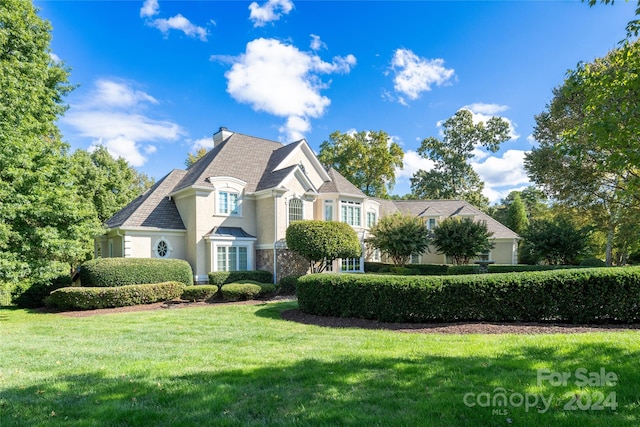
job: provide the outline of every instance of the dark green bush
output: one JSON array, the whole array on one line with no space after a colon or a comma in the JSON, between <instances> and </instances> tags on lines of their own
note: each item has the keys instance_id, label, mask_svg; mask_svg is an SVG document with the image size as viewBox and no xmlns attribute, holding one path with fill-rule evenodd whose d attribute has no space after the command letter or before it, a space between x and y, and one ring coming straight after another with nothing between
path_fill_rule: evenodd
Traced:
<instances>
[{"instance_id":1,"label":"dark green bush","mask_svg":"<svg viewBox=\"0 0 640 427\"><path fill-rule=\"evenodd\" d=\"M240 271L218 272L212 272L208 273L209 280L209 284L214 285L221 286L228 283L250 280L256 281L262 283L271 283L273 279L273 275L271 272L262 270L256 270L252 271Z\"/></svg>"},{"instance_id":2,"label":"dark green bush","mask_svg":"<svg viewBox=\"0 0 640 427\"><path fill-rule=\"evenodd\" d=\"M280 293L284 295L294 295L296 292L296 288L297 282L300 276L286 276L281 278L279 283L280 287Z\"/></svg>"},{"instance_id":3,"label":"dark green bush","mask_svg":"<svg viewBox=\"0 0 640 427\"><path fill-rule=\"evenodd\" d=\"M630 323L640 321L640 266L627 268L554 270L556 271L490 274L467 276L408 276L333 274L308 275L299 279L297 291L300 310L311 314L374 319L389 322L429 322L469 320L506 322L513 321L546 321L580 323Z\"/></svg>"},{"instance_id":4,"label":"dark green bush","mask_svg":"<svg viewBox=\"0 0 640 427\"><path fill-rule=\"evenodd\" d=\"M384 273L389 272L389 268L393 265L380 262L373 262L365 261L364 263L364 267L365 273Z\"/></svg>"},{"instance_id":5,"label":"dark green bush","mask_svg":"<svg viewBox=\"0 0 640 427\"><path fill-rule=\"evenodd\" d=\"M85 262L80 269L80 279L82 287L115 287L119 286L177 281L187 285L193 285L193 273L189 264L185 260L171 259L137 258L101 258Z\"/></svg>"},{"instance_id":6,"label":"dark green bush","mask_svg":"<svg viewBox=\"0 0 640 427\"><path fill-rule=\"evenodd\" d=\"M191 301L205 301L213 298L217 293L219 289L218 286L212 285L197 285L193 286L189 286L185 287L182 293L181 299Z\"/></svg>"},{"instance_id":7,"label":"dark green bush","mask_svg":"<svg viewBox=\"0 0 640 427\"><path fill-rule=\"evenodd\" d=\"M50 280L29 284L27 283L24 287L19 285L15 287L12 293L13 303L22 308L36 308L45 306L44 300L53 291L64 287L68 287L72 285L72 281L70 275L61 275Z\"/></svg>"},{"instance_id":8,"label":"dark green bush","mask_svg":"<svg viewBox=\"0 0 640 427\"><path fill-rule=\"evenodd\" d=\"M222 296L225 301L235 301L250 300L258 297L263 290L263 288L259 285L251 283L232 283L226 284L220 289Z\"/></svg>"},{"instance_id":9,"label":"dark green bush","mask_svg":"<svg viewBox=\"0 0 640 427\"><path fill-rule=\"evenodd\" d=\"M171 300L180 297L185 286L180 282L175 281L153 284L127 285L116 287L67 287L54 290L46 300L47 305L51 305L63 309L92 309L120 307L152 303Z\"/></svg>"},{"instance_id":10,"label":"dark green bush","mask_svg":"<svg viewBox=\"0 0 640 427\"><path fill-rule=\"evenodd\" d=\"M607 267L606 262L600 259L593 257L589 258L585 258L585 259L581 261L579 265L585 267Z\"/></svg>"}]
</instances>

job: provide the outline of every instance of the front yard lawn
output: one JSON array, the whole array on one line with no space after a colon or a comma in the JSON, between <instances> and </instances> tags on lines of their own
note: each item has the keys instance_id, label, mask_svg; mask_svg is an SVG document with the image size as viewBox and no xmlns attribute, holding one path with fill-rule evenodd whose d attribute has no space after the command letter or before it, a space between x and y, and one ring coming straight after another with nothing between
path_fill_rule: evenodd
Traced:
<instances>
[{"instance_id":1,"label":"front yard lawn","mask_svg":"<svg viewBox=\"0 0 640 427\"><path fill-rule=\"evenodd\" d=\"M297 307L296 302L277 302L257 305L222 305L113 314L78 318L13 309L0 309L0 426L214 426L314 425L337 426L638 426L640 422L640 331L542 335L445 335L357 329L334 329L283 321L279 312Z\"/></svg>"}]
</instances>

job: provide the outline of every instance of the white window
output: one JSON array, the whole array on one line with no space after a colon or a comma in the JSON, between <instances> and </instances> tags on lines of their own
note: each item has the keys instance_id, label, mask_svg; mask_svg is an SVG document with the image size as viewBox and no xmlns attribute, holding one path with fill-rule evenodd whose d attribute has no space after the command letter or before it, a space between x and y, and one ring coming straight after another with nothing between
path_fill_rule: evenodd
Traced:
<instances>
[{"instance_id":1,"label":"white window","mask_svg":"<svg viewBox=\"0 0 640 427\"><path fill-rule=\"evenodd\" d=\"M419 264L420 262L420 255L418 254L412 254L411 257L411 264Z\"/></svg>"},{"instance_id":2,"label":"white window","mask_svg":"<svg viewBox=\"0 0 640 427\"><path fill-rule=\"evenodd\" d=\"M218 214L238 215L238 193L223 191L218 192Z\"/></svg>"},{"instance_id":3,"label":"white window","mask_svg":"<svg viewBox=\"0 0 640 427\"><path fill-rule=\"evenodd\" d=\"M376 224L377 220L377 217L376 212L367 212L367 227L371 228L372 227Z\"/></svg>"},{"instance_id":4,"label":"white window","mask_svg":"<svg viewBox=\"0 0 640 427\"><path fill-rule=\"evenodd\" d=\"M427 222L427 229L432 230L436 227L436 218L429 218Z\"/></svg>"},{"instance_id":5,"label":"white window","mask_svg":"<svg viewBox=\"0 0 640 427\"><path fill-rule=\"evenodd\" d=\"M333 201L329 200L326 200L324 204L324 216L326 221L332 221L333 219Z\"/></svg>"},{"instance_id":6,"label":"white window","mask_svg":"<svg viewBox=\"0 0 640 427\"><path fill-rule=\"evenodd\" d=\"M289 223L294 221L298 221L303 219L303 204L302 199L294 198L289 201Z\"/></svg>"},{"instance_id":7,"label":"white window","mask_svg":"<svg viewBox=\"0 0 640 427\"><path fill-rule=\"evenodd\" d=\"M217 260L217 271L248 271L248 248L245 246L218 246L216 258Z\"/></svg>"},{"instance_id":8,"label":"white window","mask_svg":"<svg viewBox=\"0 0 640 427\"><path fill-rule=\"evenodd\" d=\"M346 272L362 271L361 270L361 258L347 258L341 260L341 271Z\"/></svg>"},{"instance_id":9,"label":"white window","mask_svg":"<svg viewBox=\"0 0 640 427\"><path fill-rule=\"evenodd\" d=\"M361 205L359 202L347 201L341 201L341 222L344 222L352 226L361 226Z\"/></svg>"}]
</instances>

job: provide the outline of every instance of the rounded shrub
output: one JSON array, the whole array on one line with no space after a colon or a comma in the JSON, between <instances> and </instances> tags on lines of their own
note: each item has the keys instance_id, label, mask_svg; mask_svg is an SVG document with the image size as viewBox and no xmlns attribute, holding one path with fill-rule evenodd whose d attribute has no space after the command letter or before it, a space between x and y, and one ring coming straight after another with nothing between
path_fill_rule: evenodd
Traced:
<instances>
[{"instance_id":1,"label":"rounded shrub","mask_svg":"<svg viewBox=\"0 0 640 427\"><path fill-rule=\"evenodd\" d=\"M72 281L70 275L63 275L44 281L40 281L22 286L19 285L15 287L12 293L13 303L22 308L36 308L45 306L45 298L49 296L52 291L65 287L68 287L72 285Z\"/></svg>"},{"instance_id":2,"label":"rounded shrub","mask_svg":"<svg viewBox=\"0 0 640 427\"><path fill-rule=\"evenodd\" d=\"M607 266L605 261L602 261L602 260L595 257L590 257L592 258L587 258L581 261L579 265L581 266L588 267L605 267Z\"/></svg>"},{"instance_id":3,"label":"rounded shrub","mask_svg":"<svg viewBox=\"0 0 640 427\"><path fill-rule=\"evenodd\" d=\"M300 276L291 275L293 276L286 276L280 279L279 286L280 284L280 293L284 295L294 295L296 292L296 287L298 280Z\"/></svg>"},{"instance_id":4,"label":"rounded shrub","mask_svg":"<svg viewBox=\"0 0 640 427\"><path fill-rule=\"evenodd\" d=\"M231 283L229 284L225 284L220 290L222 296L225 301L237 301L250 300L255 298L259 296L263 292L263 288L259 285L251 283Z\"/></svg>"},{"instance_id":5,"label":"rounded shrub","mask_svg":"<svg viewBox=\"0 0 640 427\"><path fill-rule=\"evenodd\" d=\"M194 286L189 286L185 287L181 295L181 299L195 302L198 301L206 301L213 298L217 293L219 289L218 286L212 285L196 285Z\"/></svg>"},{"instance_id":6,"label":"rounded shrub","mask_svg":"<svg viewBox=\"0 0 640 427\"><path fill-rule=\"evenodd\" d=\"M264 283L268 283L272 281L273 277L271 272L262 270L255 270L251 271L235 271L213 272L208 273L209 284L212 285L221 286L228 283L243 281L254 281Z\"/></svg>"}]
</instances>

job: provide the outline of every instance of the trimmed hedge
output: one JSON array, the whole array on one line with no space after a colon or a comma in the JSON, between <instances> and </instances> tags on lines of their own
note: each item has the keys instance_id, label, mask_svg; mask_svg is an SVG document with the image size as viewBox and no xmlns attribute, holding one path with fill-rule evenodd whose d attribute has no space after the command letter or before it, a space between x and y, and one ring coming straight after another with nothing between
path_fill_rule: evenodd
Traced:
<instances>
[{"instance_id":1,"label":"trimmed hedge","mask_svg":"<svg viewBox=\"0 0 640 427\"><path fill-rule=\"evenodd\" d=\"M130 285L115 287L68 287L54 290L46 301L48 305L52 305L62 309L94 309L120 307L152 303L171 300L181 296L185 287L183 283L175 281L153 284Z\"/></svg>"},{"instance_id":2,"label":"trimmed hedge","mask_svg":"<svg viewBox=\"0 0 640 427\"><path fill-rule=\"evenodd\" d=\"M235 301L250 300L255 298L259 296L263 289L260 285L249 283L231 283L223 285L220 291L224 300L227 301Z\"/></svg>"},{"instance_id":3,"label":"trimmed hedge","mask_svg":"<svg viewBox=\"0 0 640 427\"><path fill-rule=\"evenodd\" d=\"M291 275L293 276L286 276L281 278L279 283L280 289L280 293L284 295L295 295L297 282L300 276Z\"/></svg>"},{"instance_id":4,"label":"trimmed hedge","mask_svg":"<svg viewBox=\"0 0 640 427\"><path fill-rule=\"evenodd\" d=\"M80 280L83 287L115 287L119 286L177 281L189 286L193 284L193 273L189 264L185 260L171 259L139 258L100 258L85 262L80 268Z\"/></svg>"},{"instance_id":5,"label":"trimmed hedge","mask_svg":"<svg viewBox=\"0 0 640 427\"><path fill-rule=\"evenodd\" d=\"M389 264L376 262L365 262L365 272L370 273L390 273L404 275L438 275L451 275L476 274L480 272L479 266L475 264L461 265L418 264L408 264L403 267L398 267L393 264ZM495 265L493 264L488 266L489 273L503 273L533 271L544 271L564 269L572 269L579 268L579 266L555 265Z\"/></svg>"},{"instance_id":6,"label":"trimmed hedge","mask_svg":"<svg viewBox=\"0 0 640 427\"><path fill-rule=\"evenodd\" d=\"M404 276L340 274L319 274L305 276L299 279L297 291L299 307L302 311L317 315L374 319L386 322L446 322L467 320L504 322L521 321L545 321L579 323L630 323L640 321L640 267L559 270L554 271L474 275L470 276Z\"/></svg>"},{"instance_id":7,"label":"trimmed hedge","mask_svg":"<svg viewBox=\"0 0 640 427\"><path fill-rule=\"evenodd\" d=\"M271 272L262 270L255 270L251 271L240 271L218 272L212 272L208 273L208 283L211 285L221 286L228 283L250 280L263 283L271 283L273 279L273 276Z\"/></svg>"},{"instance_id":8,"label":"trimmed hedge","mask_svg":"<svg viewBox=\"0 0 640 427\"><path fill-rule=\"evenodd\" d=\"M185 287L181 295L181 299L195 302L196 301L205 301L210 299L214 297L217 293L219 289L218 286L212 285L197 285Z\"/></svg>"}]
</instances>

